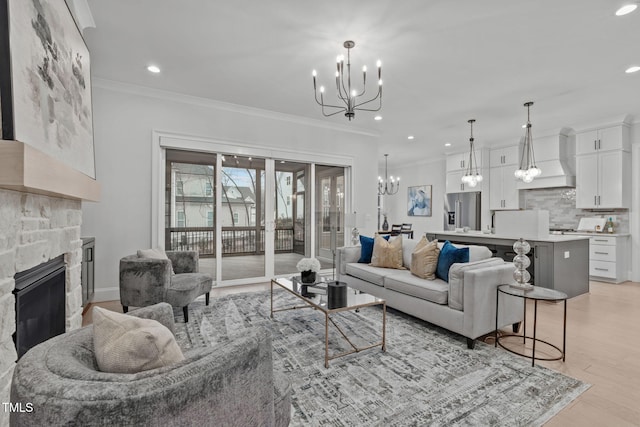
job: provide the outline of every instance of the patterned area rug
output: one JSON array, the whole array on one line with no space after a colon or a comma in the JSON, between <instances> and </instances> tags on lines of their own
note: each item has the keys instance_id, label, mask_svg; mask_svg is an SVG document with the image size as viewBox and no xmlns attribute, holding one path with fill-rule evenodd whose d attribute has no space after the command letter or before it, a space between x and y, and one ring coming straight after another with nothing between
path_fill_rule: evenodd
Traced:
<instances>
[{"instance_id":1,"label":"patterned area rug","mask_svg":"<svg viewBox=\"0 0 640 427\"><path fill-rule=\"evenodd\" d=\"M190 305L190 323L182 323L182 309L175 310L177 321L176 335L183 348L222 345L247 328L261 326L270 330L273 338L274 369L285 372L293 386L293 409L291 425L317 426L321 425L344 426L470 425L477 426L540 426L587 389L589 385L542 367L531 367L529 360L479 342L474 350L467 350L465 338L391 309L387 313L387 352L378 347L331 361L328 370L324 366L324 315L312 308L279 312L270 320L270 296L269 291L234 295L212 300L211 306L205 306L203 297ZM382 312L380 307L370 307L357 312L343 312L333 318L357 346L363 346L380 340ZM346 351L350 347L334 327L329 325L330 353ZM285 291L274 291L274 308L298 305L300 301Z\"/></svg>"}]
</instances>

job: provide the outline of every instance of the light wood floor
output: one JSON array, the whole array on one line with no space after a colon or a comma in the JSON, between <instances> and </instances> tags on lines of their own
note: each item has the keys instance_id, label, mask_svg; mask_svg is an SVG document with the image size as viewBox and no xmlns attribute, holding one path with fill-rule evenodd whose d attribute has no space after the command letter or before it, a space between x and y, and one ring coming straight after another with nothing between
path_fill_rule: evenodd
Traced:
<instances>
[{"instance_id":1,"label":"light wood floor","mask_svg":"<svg viewBox=\"0 0 640 427\"><path fill-rule=\"evenodd\" d=\"M584 393L549 421L545 426L617 426L640 426L640 283L628 282L616 285L597 282L590 282L590 293L573 298L567 302L567 347L566 362L537 362L539 364L591 384L591 388ZM538 337L561 346L563 305L548 303L538 305ZM233 293L268 290L269 284L215 288L212 292L212 298ZM118 301L97 304L103 307L117 311L123 311ZM527 313L530 328L533 323L533 304L529 304ZM88 324L92 320L88 309L82 324Z\"/></svg>"}]
</instances>

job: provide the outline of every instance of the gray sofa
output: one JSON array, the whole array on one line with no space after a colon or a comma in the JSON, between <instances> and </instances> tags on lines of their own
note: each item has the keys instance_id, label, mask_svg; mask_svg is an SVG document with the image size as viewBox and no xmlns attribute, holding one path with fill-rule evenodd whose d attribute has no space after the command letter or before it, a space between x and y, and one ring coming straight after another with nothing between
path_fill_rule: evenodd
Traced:
<instances>
[{"instance_id":1,"label":"gray sofa","mask_svg":"<svg viewBox=\"0 0 640 427\"><path fill-rule=\"evenodd\" d=\"M403 270L374 267L368 264L358 263L361 252L361 246L351 246L338 248L336 262L337 278L351 287L366 293L385 299L388 306L464 336L470 349L475 346L475 339L495 330L496 290L498 285L512 283L514 267L512 263L506 263L500 258L493 258L490 250L486 247L470 245L470 263L454 263L449 270L449 282L440 279L428 280L412 275L410 271L411 255L418 241L411 239L403 239ZM523 300L500 294L499 328L510 324L516 332L523 317Z\"/></svg>"},{"instance_id":2,"label":"gray sofa","mask_svg":"<svg viewBox=\"0 0 640 427\"><path fill-rule=\"evenodd\" d=\"M56 426L61 425L100 426L192 426L216 425L221 426L285 426L289 424L291 408L290 386L285 377L273 371L271 338L269 332L263 329L254 328L227 344L185 352L185 360L174 365L133 374L113 374L98 371L94 354L92 325L53 338L31 349L19 360L15 369L11 386L11 399L12 403L32 404L33 412L11 412L10 426ZM174 331L173 309L166 302L130 312L138 317L155 319Z\"/></svg>"}]
</instances>

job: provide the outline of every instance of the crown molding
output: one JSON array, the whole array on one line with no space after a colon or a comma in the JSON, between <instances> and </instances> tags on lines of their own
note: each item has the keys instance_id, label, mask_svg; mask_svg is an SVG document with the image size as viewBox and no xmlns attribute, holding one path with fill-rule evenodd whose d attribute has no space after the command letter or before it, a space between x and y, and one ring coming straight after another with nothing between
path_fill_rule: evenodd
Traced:
<instances>
[{"instance_id":1,"label":"crown molding","mask_svg":"<svg viewBox=\"0 0 640 427\"><path fill-rule=\"evenodd\" d=\"M82 33L87 28L95 28L96 26L92 13L88 4L87 0L66 0L68 6L77 25Z\"/></svg>"},{"instance_id":2,"label":"crown molding","mask_svg":"<svg viewBox=\"0 0 640 427\"><path fill-rule=\"evenodd\" d=\"M380 137L379 133L371 131L361 128L327 122L315 119L251 107L205 98L189 95L127 83L100 78L93 78L92 83L93 87L129 94L182 103L196 106L232 112L251 116L326 129L342 132L374 137Z\"/></svg>"}]
</instances>

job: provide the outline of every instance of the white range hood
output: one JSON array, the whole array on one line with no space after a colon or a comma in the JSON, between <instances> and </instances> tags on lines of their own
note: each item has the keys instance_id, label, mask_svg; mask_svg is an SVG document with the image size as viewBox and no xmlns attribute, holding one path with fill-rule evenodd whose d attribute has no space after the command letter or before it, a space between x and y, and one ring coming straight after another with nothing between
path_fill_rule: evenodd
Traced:
<instances>
[{"instance_id":1,"label":"white range hood","mask_svg":"<svg viewBox=\"0 0 640 427\"><path fill-rule=\"evenodd\" d=\"M563 128L558 132L551 135L538 138L534 138L534 149L537 166L541 169L542 175L536 178L530 183L526 183L519 181L517 185L517 189L537 189L541 188L574 187L576 182L575 173L575 136L569 136L570 130Z\"/></svg>"}]
</instances>

